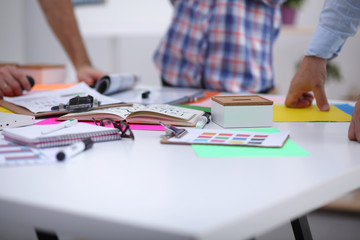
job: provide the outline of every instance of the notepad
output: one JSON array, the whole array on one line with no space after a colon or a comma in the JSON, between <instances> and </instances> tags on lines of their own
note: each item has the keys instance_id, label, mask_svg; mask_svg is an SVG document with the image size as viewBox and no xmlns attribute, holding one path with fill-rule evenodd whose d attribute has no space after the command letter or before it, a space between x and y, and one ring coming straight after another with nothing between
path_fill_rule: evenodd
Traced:
<instances>
[{"instance_id":1,"label":"notepad","mask_svg":"<svg viewBox=\"0 0 360 240\"><path fill-rule=\"evenodd\" d=\"M44 130L50 126L46 125L34 125L25 127L4 129L2 133L6 140L33 147L37 147L42 148L49 147L62 146L69 145L87 138L91 138L95 142L99 142L117 140L122 139L119 133L119 129L114 128L110 128L83 123L78 123L77 125L68 128L64 128L48 134L41 134L42 130Z\"/></svg>"},{"instance_id":2,"label":"notepad","mask_svg":"<svg viewBox=\"0 0 360 240\"><path fill-rule=\"evenodd\" d=\"M123 107L115 107L111 108L94 110L86 112L76 113L71 113L60 117L56 120L67 120L71 118L75 118L81 121L92 121L92 117L98 120L102 118L111 118L115 120L122 120L126 119L129 123L152 124L158 124L162 121L172 125L181 126L195 126L198 120L204 113L204 111L197 110L185 108L163 104L154 104L150 105L134 104L133 106Z\"/></svg>"}]
</instances>

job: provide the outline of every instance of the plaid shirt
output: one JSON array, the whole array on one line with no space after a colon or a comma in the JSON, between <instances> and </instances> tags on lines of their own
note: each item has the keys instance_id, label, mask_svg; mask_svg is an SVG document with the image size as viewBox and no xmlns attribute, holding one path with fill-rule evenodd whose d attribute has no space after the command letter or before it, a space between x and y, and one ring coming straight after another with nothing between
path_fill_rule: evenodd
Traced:
<instances>
[{"instance_id":1,"label":"plaid shirt","mask_svg":"<svg viewBox=\"0 0 360 240\"><path fill-rule=\"evenodd\" d=\"M213 90L231 92L259 92L271 89L274 85L272 63L272 56L273 44L281 26L280 4L285 0L171 0L174 7L174 15L170 26L154 56L155 63L164 81L173 86L180 87L203 88Z\"/></svg>"}]
</instances>

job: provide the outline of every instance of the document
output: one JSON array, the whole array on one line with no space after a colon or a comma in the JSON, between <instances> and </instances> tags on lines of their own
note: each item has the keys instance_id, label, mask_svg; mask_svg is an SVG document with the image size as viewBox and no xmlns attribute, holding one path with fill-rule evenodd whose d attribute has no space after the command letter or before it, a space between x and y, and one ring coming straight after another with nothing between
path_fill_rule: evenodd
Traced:
<instances>
[{"instance_id":1,"label":"document","mask_svg":"<svg viewBox=\"0 0 360 240\"><path fill-rule=\"evenodd\" d=\"M96 99L101 102L102 105L109 104L118 103L119 99L112 98L101 94L94 89L91 88L83 82L81 82L70 88L51 91L37 92L30 92L26 95L15 97L4 97L4 100L13 104L24 107L34 113L47 112L51 112L51 107L56 106L60 104L67 104L70 99L78 95L83 96L91 95Z\"/></svg>"}]
</instances>

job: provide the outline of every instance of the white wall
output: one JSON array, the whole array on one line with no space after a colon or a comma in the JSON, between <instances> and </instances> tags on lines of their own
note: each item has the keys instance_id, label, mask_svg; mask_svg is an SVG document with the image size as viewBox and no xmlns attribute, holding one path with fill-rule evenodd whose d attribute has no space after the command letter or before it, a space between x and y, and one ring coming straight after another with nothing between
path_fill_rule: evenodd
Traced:
<instances>
[{"instance_id":1,"label":"white wall","mask_svg":"<svg viewBox=\"0 0 360 240\"><path fill-rule=\"evenodd\" d=\"M23 35L24 37L23 24L24 20L23 15L23 8L21 0L14 0L10 1L6 0L0 0L0 58L0 62L17 62L23 59L24 54Z\"/></svg>"},{"instance_id":2,"label":"white wall","mask_svg":"<svg viewBox=\"0 0 360 240\"><path fill-rule=\"evenodd\" d=\"M76 8L76 14L78 18L79 24L89 50L89 53L94 65L109 72L139 72L142 78L142 83L151 85L160 86L160 80L158 72L155 68L152 60L155 49L159 43L162 35L166 30L171 18L172 13L172 9L168 0L138 0L134 1L120 0L107 0L106 5L99 7L89 6Z\"/></svg>"}]
</instances>

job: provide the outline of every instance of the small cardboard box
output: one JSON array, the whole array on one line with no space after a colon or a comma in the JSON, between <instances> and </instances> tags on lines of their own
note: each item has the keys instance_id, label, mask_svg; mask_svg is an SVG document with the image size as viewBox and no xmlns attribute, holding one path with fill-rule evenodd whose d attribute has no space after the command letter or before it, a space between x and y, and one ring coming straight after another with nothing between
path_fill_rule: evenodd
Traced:
<instances>
[{"instance_id":1,"label":"small cardboard box","mask_svg":"<svg viewBox=\"0 0 360 240\"><path fill-rule=\"evenodd\" d=\"M64 83L65 81L65 77L66 73L64 65L60 65L40 64L34 64L32 65L20 65L18 68L27 75L32 76L35 81L36 84L53 84Z\"/></svg>"},{"instance_id":2,"label":"small cardboard box","mask_svg":"<svg viewBox=\"0 0 360 240\"><path fill-rule=\"evenodd\" d=\"M272 126L273 122L273 103L272 101L257 95L251 95L247 96L216 96L212 97L211 106L211 111L212 121L224 128L245 127L268 127Z\"/></svg>"}]
</instances>

